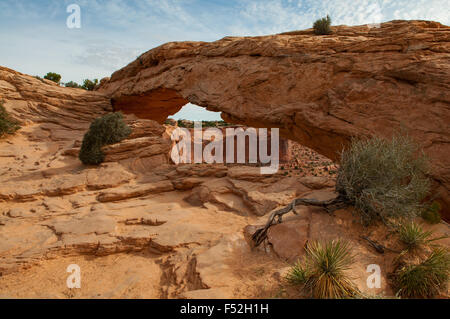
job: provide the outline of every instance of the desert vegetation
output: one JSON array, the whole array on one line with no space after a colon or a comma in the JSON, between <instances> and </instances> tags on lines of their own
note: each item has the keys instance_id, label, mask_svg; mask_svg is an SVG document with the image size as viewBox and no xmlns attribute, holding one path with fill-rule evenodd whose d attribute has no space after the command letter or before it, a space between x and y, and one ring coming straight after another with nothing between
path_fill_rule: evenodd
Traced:
<instances>
[{"instance_id":1,"label":"desert vegetation","mask_svg":"<svg viewBox=\"0 0 450 319\"><path fill-rule=\"evenodd\" d=\"M432 242L447 237L433 237L433 231L424 231L421 226L413 222L401 224L397 230L399 240L405 247L394 259L394 270L389 277L392 286L398 298L430 298L445 292L448 283L450 270L450 256L448 249ZM349 273L355 258L352 253L348 242L339 239L323 243L316 241L308 244L305 248L305 256L291 267L285 278L288 283L294 286L298 286L312 298L326 299L347 298L377 298L381 296L371 296L361 292L352 281Z\"/></svg>"},{"instance_id":2,"label":"desert vegetation","mask_svg":"<svg viewBox=\"0 0 450 319\"><path fill-rule=\"evenodd\" d=\"M90 91L93 91L98 84L98 79L91 80L89 79L85 79L82 85L79 84L73 81L68 82L64 84L66 88L67 87L74 88L79 88Z\"/></svg>"},{"instance_id":3,"label":"desert vegetation","mask_svg":"<svg viewBox=\"0 0 450 319\"><path fill-rule=\"evenodd\" d=\"M414 222L407 222L399 227L399 237L401 242L405 245L407 250L416 250L422 248L429 243L435 239L431 239L432 233L431 231L424 231L421 226Z\"/></svg>"},{"instance_id":4,"label":"desert vegetation","mask_svg":"<svg viewBox=\"0 0 450 319\"><path fill-rule=\"evenodd\" d=\"M122 113L118 112L114 113L111 113L96 119L92 122L88 131L84 136L79 154L79 158L84 164L93 165L97 165L103 162L104 158L104 155L101 149L102 146L117 143L128 137L131 132L131 130L124 122Z\"/></svg>"},{"instance_id":5,"label":"desert vegetation","mask_svg":"<svg viewBox=\"0 0 450 319\"><path fill-rule=\"evenodd\" d=\"M65 87L76 88L81 88L82 86L77 83L73 81L70 81L64 84Z\"/></svg>"},{"instance_id":6,"label":"desert vegetation","mask_svg":"<svg viewBox=\"0 0 450 319\"><path fill-rule=\"evenodd\" d=\"M81 88L89 91L93 91L94 90L98 83L98 79L91 80L89 79L85 79Z\"/></svg>"},{"instance_id":7,"label":"desert vegetation","mask_svg":"<svg viewBox=\"0 0 450 319\"><path fill-rule=\"evenodd\" d=\"M392 282L398 297L414 298L419 297L423 298L432 297L441 293L447 286L450 269L450 255L447 248L433 243L433 242L447 237L448 236L434 237L432 231L425 231L421 226L414 222L408 222L401 224L398 228L399 241L405 246L405 249L398 255L394 261L395 270L392 275Z\"/></svg>"},{"instance_id":8,"label":"desert vegetation","mask_svg":"<svg viewBox=\"0 0 450 319\"><path fill-rule=\"evenodd\" d=\"M336 240L325 243L315 242L310 243L306 248L306 256L302 262L298 262L293 266L288 274L286 279L292 284L301 286L310 293L311 297L321 299L352 298L359 295L359 291L353 283L347 273L354 259L351 253L349 243L341 240Z\"/></svg>"},{"instance_id":9,"label":"desert vegetation","mask_svg":"<svg viewBox=\"0 0 450 319\"><path fill-rule=\"evenodd\" d=\"M48 72L44 77L44 79L46 79L54 82L58 84L59 84L61 79L61 75L57 73L53 72Z\"/></svg>"},{"instance_id":10,"label":"desert vegetation","mask_svg":"<svg viewBox=\"0 0 450 319\"><path fill-rule=\"evenodd\" d=\"M446 289L449 277L450 267L450 255L447 249L442 247L439 247L434 249L428 257L422 261L414 263L415 262L401 262L394 273L394 277L393 282L396 289L396 294L401 297L415 298L419 297L423 298L432 297Z\"/></svg>"},{"instance_id":11,"label":"desert vegetation","mask_svg":"<svg viewBox=\"0 0 450 319\"><path fill-rule=\"evenodd\" d=\"M425 207L422 202L429 192L430 182L426 175L428 171L428 163L418 147L408 136L399 134L389 140L376 137L365 140L355 140L349 149L342 152L336 186L336 191L358 210L363 222L367 224L376 219L385 220L390 217L398 218L403 217L409 218L419 215Z\"/></svg>"},{"instance_id":12,"label":"desert vegetation","mask_svg":"<svg viewBox=\"0 0 450 319\"><path fill-rule=\"evenodd\" d=\"M11 134L18 130L20 127L17 121L12 118L7 112L3 105L3 101L0 101L0 138L7 134Z\"/></svg>"},{"instance_id":13,"label":"desert vegetation","mask_svg":"<svg viewBox=\"0 0 450 319\"><path fill-rule=\"evenodd\" d=\"M328 14L326 18L322 18L315 21L313 26L314 32L317 35L326 35L331 34L331 19L329 15Z\"/></svg>"},{"instance_id":14,"label":"desert vegetation","mask_svg":"<svg viewBox=\"0 0 450 319\"><path fill-rule=\"evenodd\" d=\"M377 137L360 140L353 140L349 148L342 151L336 184L337 198L327 201L298 198L286 207L271 214L266 226L256 231L253 236L256 246L265 238L267 229L276 222L280 222L283 215L295 209L295 205L319 206L330 212L347 205L354 207L362 223L367 225L377 221L382 221L381 225L387 225L394 228L404 248L394 260L394 270L391 276L393 286L398 297L408 298L421 297L432 297L442 292L448 283L449 267L449 254L447 248L432 243L445 237L434 237L433 232L424 230L422 226L412 221L415 216L422 216L425 220L437 223L440 219L439 213L440 205L436 202L429 204L423 201L429 194L430 183L426 175L428 171L428 161L419 148L407 135L396 134L390 140ZM304 260L294 265L287 278L290 283L302 285L314 298L338 298L361 297L345 274L353 261L347 245L339 241L334 241L326 244L313 243L307 246Z\"/></svg>"},{"instance_id":15,"label":"desert vegetation","mask_svg":"<svg viewBox=\"0 0 450 319\"><path fill-rule=\"evenodd\" d=\"M99 80L97 79L85 79L81 85L74 81L70 81L65 83L61 83L61 78L63 77L59 74L54 72L49 72L44 76L44 80L45 79L55 82L55 83L64 85L65 87L74 88L78 88L90 91L93 91L98 84L99 84ZM40 76L35 76L36 79L43 80Z\"/></svg>"}]
</instances>

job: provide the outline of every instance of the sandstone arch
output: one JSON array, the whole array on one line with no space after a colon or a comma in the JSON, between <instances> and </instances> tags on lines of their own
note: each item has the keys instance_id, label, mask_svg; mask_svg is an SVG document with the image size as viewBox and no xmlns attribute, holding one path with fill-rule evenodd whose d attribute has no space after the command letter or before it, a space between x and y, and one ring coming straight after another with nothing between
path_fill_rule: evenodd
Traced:
<instances>
[{"instance_id":1,"label":"sandstone arch","mask_svg":"<svg viewBox=\"0 0 450 319\"><path fill-rule=\"evenodd\" d=\"M338 26L333 28L333 34L328 36L316 36L309 30L259 37L228 37L212 43L198 42L179 42L169 43L149 51L102 82L99 91L109 95L115 108L161 122L169 115L176 113L187 101L214 111L221 111L224 121L258 127L279 127L281 135L299 142L332 159L337 159L339 151L354 136L369 136L373 134L388 136L402 126L421 144L432 159L435 190L443 203L445 211L449 214L450 194L450 126L450 28L436 22L424 21L390 21L379 28Z\"/></svg>"},{"instance_id":2,"label":"sandstone arch","mask_svg":"<svg viewBox=\"0 0 450 319\"><path fill-rule=\"evenodd\" d=\"M157 121L157 122L162 123L166 120L168 116L175 114L185 105L190 102L180 95L176 90L162 88L153 90L144 95L122 96L112 100L112 105L116 111L121 111L125 113L132 113L141 118L145 118Z\"/></svg>"}]
</instances>

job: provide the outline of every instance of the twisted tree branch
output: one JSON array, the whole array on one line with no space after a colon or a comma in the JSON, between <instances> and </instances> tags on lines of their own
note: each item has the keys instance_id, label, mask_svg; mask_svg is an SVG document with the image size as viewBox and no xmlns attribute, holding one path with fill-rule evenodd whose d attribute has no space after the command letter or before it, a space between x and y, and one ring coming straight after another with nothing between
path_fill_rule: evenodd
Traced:
<instances>
[{"instance_id":1,"label":"twisted tree branch","mask_svg":"<svg viewBox=\"0 0 450 319\"><path fill-rule=\"evenodd\" d=\"M293 200L290 204L283 208L273 212L270 216L265 226L259 229L252 235L252 239L255 247L259 246L267 237L267 232L270 227L275 224L278 224L282 222L282 216L288 213L292 210L296 215L298 214L294 208L299 205L310 206L323 207L329 214L336 210L347 207L349 205L343 196L339 195L339 196L335 198L330 200L322 201L314 199L298 198Z\"/></svg>"}]
</instances>

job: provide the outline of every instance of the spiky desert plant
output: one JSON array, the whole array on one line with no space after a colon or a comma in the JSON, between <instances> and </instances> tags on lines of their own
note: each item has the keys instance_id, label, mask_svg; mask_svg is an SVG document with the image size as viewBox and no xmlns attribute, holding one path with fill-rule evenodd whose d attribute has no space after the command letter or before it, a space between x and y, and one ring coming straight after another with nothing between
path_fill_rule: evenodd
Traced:
<instances>
[{"instance_id":1,"label":"spiky desert plant","mask_svg":"<svg viewBox=\"0 0 450 319\"><path fill-rule=\"evenodd\" d=\"M394 273L394 284L398 296L410 298L419 297L425 298L434 296L438 294L446 288L449 279L450 267L450 256L447 248L435 248L429 257L419 264L405 264L399 267Z\"/></svg>"},{"instance_id":2,"label":"spiky desert plant","mask_svg":"<svg viewBox=\"0 0 450 319\"><path fill-rule=\"evenodd\" d=\"M391 140L375 137L370 139L354 140L350 148L342 152L336 187L337 192L346 199L349 204L355 207L360 214L363 223L368 224L373 220L380 218L385 221L388 217L405 218L410 218L418 215L424 207L422 201L428 194L430 187L430 181L426 175L428 171L428 160L420 151L418 145L407 136L398 134L393 136Z\"/></svg>"},{"instance_id":3,"label":"spiky desert plant","mask_svg":"<svg viewBox=\"0 0 450 319\"><path fill-rule=\"evenodd\" d=\"M305 269L301 262L298 262L292 266L288 273L286 277L286 280L290 283L294 285L301 285L306 283L309 278L311 274L309 273L307 269Z\"/></svg>"},{"instance_id":4,"label":"spiky desert plant","mask_svg":"<svg viewBox=\"0 0 450 319\"><path fill-rule=\"evenodd\" d=\"M418 249L422 247L433 240L430 237L434 234L430 231L424 231L421 226L413 222L408 222L401 225L398 230L399 234L400 241L405 244L408 250Z\"/></svg>"},{"instance_id":5,"label":"spiky desert plant","mask_svg":"<svg viewBox=\"0 0 450 319\"><path fill-rule=\"evenodd\" d=\"M111 113L96 119L92 122L88 131L84 136L79 155L80 160L85 164L92 165L100 164L104 159L104 155L101 149L102 146L117 143L128 137L132 130L124 122L122 113L117 112L115 113Z\"/></svg>"},{"instance_id":6,"label":"spiky desert plant","mask_svg":"<svg viewBox=\"0 0 450 319\"><path fill-rule=\"evenodd\" d=\"M305 289L311 293L312 297L322 299L351 298L356 296L360 293L347 274L354 259L350 251L348 242L336 240L323 244L319 242L313 242L308 245L306 249L306 255L302 264L298 263L293 266L287 277L288 281L294 284L303 284Z\"/></svg>"},{"instance_id":7,"label":"spiky desert plant","mask_svg":"<svg viewBox=\"0 0 450 319\"><path fill-rule=\"evenodd\" d=\"M17 121L12 118L8 113L4 107L3 105L4 101L0 101L0 137L2 137L7 134L11 134L18 130L20 127Z\"/></svg>"},{"instance_id":8,"label":"spiky desert plant","mask_svg":"<svg viewBox=\"0 0 450 319\"><path fill-rule=\"evenodd\" d=\"M331 27L330 29L331 23L331 19L329 15L328 14L326 18L319 19L315 21L313 26L314 32L317 35L326 35L331 34Z\"/></svg>"}]
</instances>

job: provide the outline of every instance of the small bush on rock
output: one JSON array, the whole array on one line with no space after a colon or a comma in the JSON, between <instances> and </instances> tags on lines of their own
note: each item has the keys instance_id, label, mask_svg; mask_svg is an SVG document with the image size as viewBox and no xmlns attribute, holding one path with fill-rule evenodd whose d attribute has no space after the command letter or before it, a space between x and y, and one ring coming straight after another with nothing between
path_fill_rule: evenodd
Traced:
<instances>
[{"instance_id":1,"label":"small bush on rock","mask_svg":"<svg viewBox=\"0 0 450 319\"><path fill-rule=\"evenodd\" d=\"M44 77L44 79L50 80L54 82L59 84L61 79L61 75L53 72L48 72Z\"/></svg>"},{"instance_id":2,"label":"small bush on rock","mask_svg":"<svg viewBox=\"0 0 450 319\"><path fill-rule=\"evenodd\" d=\"M81 88L89 91L93 91L97 85L98 83L98 79L91 80L87 79L85 79Z\"/></svg>"},{"instance_id":3,"label":"small bush on rock","mask_svg":"<svg viewBox=\"0 0 450 319\"><path fill-rule=\"evenodd\" d=\"M20 127L17 121L14 120L7 112L3 105L3 101L0 101L0 137L2 137L7 134L11 134L18 130Z\"/></svg>"},{"instance_id":4,"label":"small bush on rock","mask_svg":"<svg viewBox=\"0 0 450 319\"><path fill-rule=\"evenodd\" d=\"M90 165L97 165L103 162L104 158L104 155L101 149L102 146L117 143L128 137L132 130L124 123L122 113L117 112L115 113L111 113L96 119L92 123L88 131L84 136L79 155L80 160L85 164Z\"/></svg>"},{"instance_id":5,"label":"small bush on rock","mask_svg":"<svg viewBox=\"0 0 450 319\"><path fill-rule=\"evenodd\" d=\"M319 19L315 21L313 26L314 30L314 33L317 35L326 35L331 34L331 27L330 29L331 23L331 19L328 14L326 18Z\"/></svg>"},{"instance_id":6,"label":"small bush on rock","mask_svg":"<svg viewBox=\"0 0 450 319\"><path fill-rule=\"evenodd\" d=\"M340 240L328 242L324 245L318 242L311 242L306 249L306 255L303 263L298 263L292 267L286 279L293 284L302 284L310 292L313 298L327 299L344 298L351 298L359 295L359 291L350 279L346 273L353 261L353 257L350 251L350 247L348 243Z\"/></svg>"},{"instance_id":7,"label":"small bush on rock","mask_svg":"<svg viewBox=\"0 0 450 319\"><path fill-rule=\"evenodd\" d=\"M81 88L81 86L77 83L73 81L71 81L64 84L65 87L76 88Z\"/></svg>"}]
</instances>

